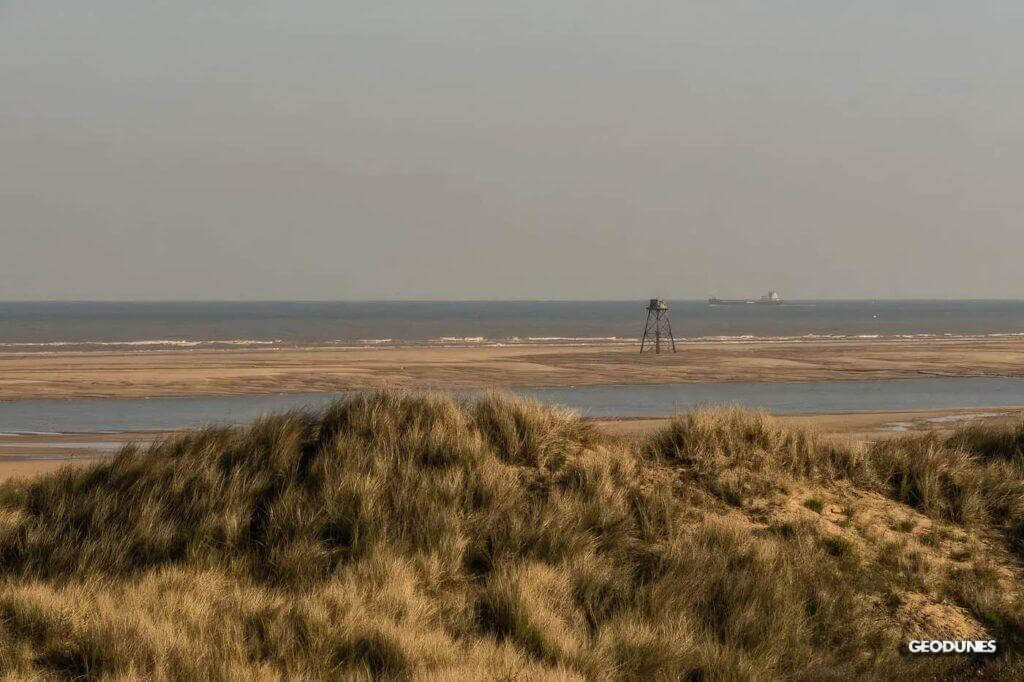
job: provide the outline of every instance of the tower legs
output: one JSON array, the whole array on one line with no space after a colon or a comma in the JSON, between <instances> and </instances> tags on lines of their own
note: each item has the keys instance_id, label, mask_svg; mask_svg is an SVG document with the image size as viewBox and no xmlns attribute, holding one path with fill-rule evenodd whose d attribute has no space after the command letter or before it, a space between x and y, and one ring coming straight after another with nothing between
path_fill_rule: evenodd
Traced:
<instances>
[{"instance_id":1,"label":"tower legs","mask_svg":"<svg viewBox=\"0 0 1024 682\"><path fill-rule=\"evenodd\" d=\"M656 354L660 354L662 345L662 337L665 336L671 347L672 353L676 352L676 348L673 333L666 309L649 307L641 344L641 353L651 347Z\"/></svg>"}]
</instances>

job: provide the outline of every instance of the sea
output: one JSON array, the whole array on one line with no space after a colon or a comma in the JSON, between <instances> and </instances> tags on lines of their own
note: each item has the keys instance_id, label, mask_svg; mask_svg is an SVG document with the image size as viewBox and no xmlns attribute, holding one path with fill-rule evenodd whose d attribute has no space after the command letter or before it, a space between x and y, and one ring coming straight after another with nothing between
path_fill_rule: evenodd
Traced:
<instances>
[{"instance_id":1,"label":"sea","mask_svg":"<svg viewBox=\"0 0 1024 682\"><path fill-rule=\"evenodd\" d=\"M290 302L0 302L0 352L26 352L110 350L146 350L168 348L278 348L324 346L349 347L557 345L627 345L639 342L645 319L646 301L488 301L432 302L428 301ZM788 301L782 305L708 305L706 301L669 301L672 328L677 339L728 342L755 340L784 341L872 338L973 338L1024 335L1024 301L875 301Z\"/></svg>"}]
</instances>

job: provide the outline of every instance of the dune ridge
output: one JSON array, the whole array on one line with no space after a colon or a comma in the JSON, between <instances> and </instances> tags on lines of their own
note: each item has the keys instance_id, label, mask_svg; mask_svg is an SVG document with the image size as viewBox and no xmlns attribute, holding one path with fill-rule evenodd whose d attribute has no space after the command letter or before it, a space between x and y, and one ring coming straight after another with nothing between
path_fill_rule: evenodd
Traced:
<instances>
[{"instance_id":1,"label":"dune ridge","mask_svg":"<svg viewBox=\"0 0 1024 682\"><path fill-rule=\"evenodd\" d=\"M755 412L732 409L683 414L650 436L612 436L568 411L496 394L461 403L445 395L381 392L356 396L318 413L292 413L263 418L248 426L176 433L144 449L129 445L110 461L0 485L0 674L16 678L202 678L635 679L804 679L1021 676L1024 611L1019 585L1024 545L1024 427L970 427L945 435L908 436L866 446L838 443ZM911 638L997 639L995 656L908 656L904 645Z\"/></svg>"}]
</instances>

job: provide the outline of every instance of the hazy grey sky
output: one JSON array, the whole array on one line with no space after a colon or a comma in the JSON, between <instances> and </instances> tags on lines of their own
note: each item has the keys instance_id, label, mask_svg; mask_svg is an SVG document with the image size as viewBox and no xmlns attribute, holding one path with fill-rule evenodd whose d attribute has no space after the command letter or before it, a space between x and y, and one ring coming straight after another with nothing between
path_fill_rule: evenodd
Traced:
<instances>
[{"instance_id":1,"label":"hazy grey sky","mask_svg":"<svg viewBox=\"0 0 1024 682\"><path fill-rule=\"evenodd\" d=\"M572 0L388 2L248 0L0 0L0 299L379 298L628 298L755 294L772 287L791 297L1024 297L1024 3L953 0L614 2Z\"/></svg>"}]
</instances>

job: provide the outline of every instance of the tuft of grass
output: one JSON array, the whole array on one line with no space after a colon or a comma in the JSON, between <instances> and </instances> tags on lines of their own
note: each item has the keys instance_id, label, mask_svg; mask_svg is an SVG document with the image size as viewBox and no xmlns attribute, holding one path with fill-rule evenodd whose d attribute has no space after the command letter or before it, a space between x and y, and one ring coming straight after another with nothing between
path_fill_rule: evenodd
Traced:
<instances>
[{"instance_id":1,"label":"tuft of grass","mask_svg":"<svg viewBox=\"0 0 1024 682\"><path fill-rule=\"evenodd\" d=\"M873 446L868 454L880 492L909 505L934 518L974 527L992 526L1008 540L1015 551L1024 555L1024 458L1016 451L1001 449L1001 444L1016 442L1001 430L987 440L977 426L953 433L946 441L932 434L921 436L881 441Z\"/></svg>"},{"instance_id":2,"label":"tuft of grass","mask_svg":"<svg viewBox=\"0 0 1024 682\"><path fill-rule=\"evenodd\" d=\"M977 424L966 425L958 429L947 439L946 444L951 448L964 450L975 454L986 460L993 460L997 459L1012 460L1024 457L1024 422L1013 426L994 427Z\"/></svg>"},{"instance_id":3,"label":"tuft of grass","mask_svg":"<svg viewBox=\"0 0 1024 682\"><path fill-rule=\"evenodd\" d=\"M802 503L804 507L816 513L821 514L824 508L824 504L822 500L818 498L808 498Z\"/></svg>"},{"instance_id":4,"label":"tuft of grass","mask_svg":"<svg viewBox=\"0 0 1024 682\"><path fill-rule=\"evenodd\" d=\"M892 527L895 530L901 532L908 533L914 530L918 524L913 518L906 518L895 522Z\"/></svg>"},{"instance_id":5,"label":"tuft of grass","mask_svg":"<svg viewBox=\"0 0 1024 682\"><path fill-rule=\"evenodd\" d=\"M851 559L855 558L857 553L855 544L848 539L838 535L824 537L823 544L826 550L831 555L843 559Z\"/></svg>"},{"instance_id":6,"label":"tuft of grass","mask_svg":"<svg viewBox=\"0 0 1024 682\"><path fill-rule=\"evenodd\" d=\"M128 446L109 462L0 485L0 676L13 678L304 679L700 679L965 677L980 670L1018 677L1024 668L1008 651L980 661L901 656L898 622L879 603L900 589L930 590L925 556L903 545L873 559L844 536L827 534L813 517L766 527L745 513L797 480L862 488L1014 545L1022 479L1014 457L988 456L951 441L912 440L865 449L830 444L805 431L785 429L762 413L716 409L685 415L637 444L607 437L573 413L493 393L464 403L445 395L381 393L352 396L319 413L294 412L260 419L245 427L192 430L142 449ZM999 589L999 570L977 564L930 597L952 599L1007 642L1019 642L1019 605Z\"/></svg>"}]
</instances>

